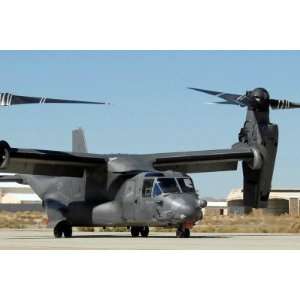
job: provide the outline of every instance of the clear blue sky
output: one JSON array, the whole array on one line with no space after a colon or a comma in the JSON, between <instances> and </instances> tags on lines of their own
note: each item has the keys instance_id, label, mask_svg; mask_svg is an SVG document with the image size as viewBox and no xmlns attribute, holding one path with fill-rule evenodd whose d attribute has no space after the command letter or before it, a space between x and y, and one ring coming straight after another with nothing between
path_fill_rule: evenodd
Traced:
<instances>
[{"instance_id":1,"label":"clear blue sky","mask_svg":"<svg viewBox=\"0 0 300 300\"><path fill-rule=\"evenodd\" d=\"M274 51L270 52L214 51L99 51L95 52L45 51L22 52L18 51L0 51L0 91L23 95L53 97L83 100L105 100L111 102L112 106L102 106L32 105L0 109L0 138L7 140L13 147L21 147L66 150L71 150L71 130L79 126L84 127L90 152L101 153L144 153L227 148L237 141L237 136L245 116L245 109L232 106L217 106L204 104L214 100L212 97L188 90L188 86L240 93L259 86L267 88L273 97L284 98L294 101L300 101L300 52ZM273 187L300 187L300 132L300 110L271 112L272 121L280 125L280 142ZM237 172L205 173L193 176L201 195L219 197L226 196L230 189L241 186L242 182L241 170Z\"/></svg>"}]
</instances>

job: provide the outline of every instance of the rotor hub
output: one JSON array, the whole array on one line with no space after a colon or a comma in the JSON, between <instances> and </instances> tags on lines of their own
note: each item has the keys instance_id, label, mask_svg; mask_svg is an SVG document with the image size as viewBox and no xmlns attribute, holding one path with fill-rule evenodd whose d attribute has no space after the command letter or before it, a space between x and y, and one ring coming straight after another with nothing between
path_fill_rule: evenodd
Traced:
<instances>
[{"instance_id":1,"label":"rotor hub","mask_svg":"<svg viewBox=\"0 0 300 300\"><path fill-rule=\"evenodd\" d=\"M252 100L251 103L252 108L257 109L261 111L266 111L269 109L270 101L270 96L267 90L263 88L257 88L249 92L247 96Z\"/></svg>"}]
</instances>

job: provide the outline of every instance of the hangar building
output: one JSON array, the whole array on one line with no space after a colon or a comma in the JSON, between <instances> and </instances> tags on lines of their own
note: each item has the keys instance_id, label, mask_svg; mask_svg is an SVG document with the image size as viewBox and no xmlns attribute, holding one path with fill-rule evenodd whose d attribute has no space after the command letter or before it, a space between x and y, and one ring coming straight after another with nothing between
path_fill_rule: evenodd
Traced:
<instances>
[{"instance_id":1,"label":"hangar building","mask_svg":"<svg viewBox=\"0 0 300 300\"><path fill-rule=\"evenodd\" d=\"M0 182L0 210L13 212L20 211L43 211L42 202L40 198L33 192L30 186L17 183L13 182Z\"/></svg>"},{"instance_id":2,"label":"hangar building","mask_svg":"<svg viewBox=\"0 0 300 300\"><path fill-rule=\"evenodd\" d=\"M19 204L26 203L24 204L32 203L41 202L41 199L34 193L30 187L30 186L17 183L13 182L0 182L0 203L12 203Z\"/></svg>"},{"instance_id":3,"label":"hangar building","mask_svg":"<svg viewBox=\"0 0 300 300\"><path fill-rule=\"evenodd\" d=\"M298 216L300 215L300 203L299 205L300 197L300 189L293 188L289 189L285 188L280 188L276 189L272 189L270 195L267 208L262 211L275 215L287 213L291 215ZM245 214L245 208L243 205L243 198L242 189L233 189L229 194L227 198L228 214Z\"/></svg>"},{"instance_id":4,"label":"hangar building","mask_svg":"<svg viewBox=\"0 0 300 300\"><path fill-rule=\"evenodd\" d=\"M203 199L207 201L207 208L206 206L203 210L203 214L207 216L207 215L211 216L216 215L227 215L227 204L226 200L222 200L222 199L217 200Z\"/></svg>"}]
</instances>

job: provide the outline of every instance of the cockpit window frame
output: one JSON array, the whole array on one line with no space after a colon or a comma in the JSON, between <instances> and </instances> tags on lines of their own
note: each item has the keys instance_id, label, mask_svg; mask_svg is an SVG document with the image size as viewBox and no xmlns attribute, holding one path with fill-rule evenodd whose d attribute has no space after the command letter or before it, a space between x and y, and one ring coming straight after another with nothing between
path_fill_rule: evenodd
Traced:
<instances>
[{"instance_id":1,"label":"cockpit window frame","mask_svg":"<svg viewBox=\"0 0 300 300\"><path fill-rule=\"evenodd\" d=\"M153 184L152 194L152 198L158 197L160 195L164 193L162 189L156 179ZM159 192L160 193L156 194L155 193L156 186L159 190Z\"/></svg>"},{"instance_id":2,"label":"cockpit window frame","mask_svg":"<svg viewBox=\"0 0 300 300\"><path fill-rule=\"evenodd\" d=\"M179 185L176 179L176 177L159 177L155 179L155 183L156 181L161 190L163 194L169 194L167 193L174 194L181 193L181 190ZM158 180L159 179L164 180L173 179L175 183L178 190L178 192L165 192L163 188L160 184Z\"/></svg>"},{"instance_id":3,"label":"cockpit window frame","mask_svg":"<svg viewBox=\"0 0 300 300\"><path fill-rule=\"evenodd\" d=\"M174 177L168 176L169 177L163 176L152 176L154 177L148 176L150 177L146 176L143 179L142 193L142 197L145 198L153 198L157 197L162 194L168 194L168 192L165 192L164 191L162 187L160 185L158 180L161 179L174 179L180 194L189 193L196 193L195 187L193 181L191 177L185 176L177 177L179 176ZM179 179L189 179L191 182L193 189L193 191L188 192L183 190L178 180ZM145 196L143 190L145 181L151 181L149 180L153 180L152 184L151 195L149 196ZM160 194L158 195L154 195L154 189L156 185L157 185L160 191ZM177 192L171 193L169 192L171 194L178 194Z\"/></svg>"},{"instance_id":4,"label":"cockpit window frame","mask_svg":"<svg viewBox=\"0 0 300 300\"><path fill-rule=\"evenodd\" d=\"M148 177L147 179L147 177L143 179L142 192L142 197L145 198L152 198L153 196L153 190L155 182L155 178L150 178ZM152 181L152 185L150 195L149 197L148 192L146 195L144 188L146 180L147 181ZM149 189L150 191L150 188Z\"/></svg>"},{"instance_id":5,"label":"cockpit window frame","mask_svg":"<svg viewBox=\"0 0 300 300\"><path fill-rule=\"evenodd\" d=\"M180 187L182 193L194 193L196 192L195 187L193 181L190 177L177 177L176 180L177 182ZM187 179L191 182L191 187L190 189L192 190L188 191L183 191L183 189L181 185L179 180L181 180L179 179L183 180L185 186L189 188L185 182L186 178Z\"/></svg>"}]
</instances>

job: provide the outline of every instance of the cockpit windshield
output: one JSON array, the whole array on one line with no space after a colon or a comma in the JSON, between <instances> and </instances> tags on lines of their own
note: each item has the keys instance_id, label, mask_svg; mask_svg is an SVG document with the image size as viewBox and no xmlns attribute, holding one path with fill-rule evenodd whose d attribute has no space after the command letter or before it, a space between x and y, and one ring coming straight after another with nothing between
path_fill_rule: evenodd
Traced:
<instances>
[{"instance_id":1,"label":"cockpit windshield","mask_svg":"<svg viewBox=\"0 0 300 300\"><path fill-rule=\"evenodd\" d=\"M160 195L162 193L195 193L195 191L193 183L191 178L187 177L176 177L178 178L170 177L157 177L155 178L145 178L144 181L143 185L142 192L143 197L156 197Z\"/></svg>"},{"instance_id":2,"label":"cockpit windshield","mask_svg":"<svg viewBox=\"0 0 300 300\"><path fill-rule=\"evenodd\" d=\"M177 184L175 180L175 178L157 178L157 181L163 193L180 193L180 191Z\"/></svg>"}]
</instances>

